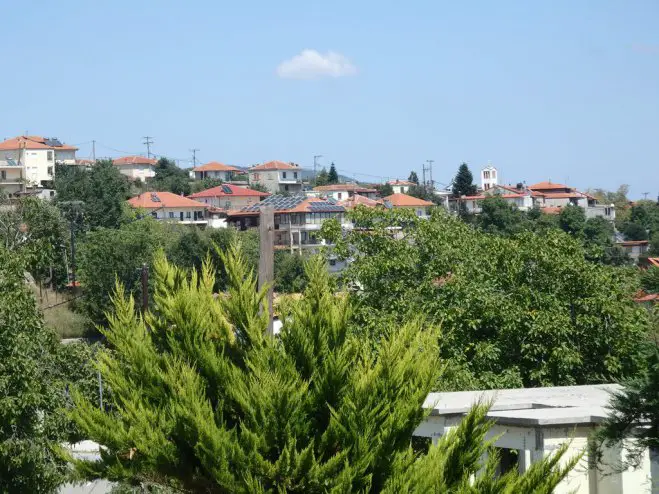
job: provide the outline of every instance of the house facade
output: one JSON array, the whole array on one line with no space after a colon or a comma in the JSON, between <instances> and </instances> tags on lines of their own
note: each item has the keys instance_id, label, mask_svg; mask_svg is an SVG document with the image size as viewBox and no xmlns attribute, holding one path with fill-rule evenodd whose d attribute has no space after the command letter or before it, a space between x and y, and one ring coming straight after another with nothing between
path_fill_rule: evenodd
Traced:
<instances>
[{"instance_id":1,"label":"house facade","mask_svg":"<svg viewBox=\"0 0 659 494\"><path fill-rule=\"evenodd\" d=\"M258 227L261 207L268 206L272 207L274 211L274 243L276 249L288 249L292 252L311 249L317 249L325 244L319 237L319 232L324 222L329 219L335 219L342 223L344 222L345 208L332 202L318 198L299 196L292 196L272 195L261 202L244 208L238 211L229 211L227 220L230 224L241 230Z\"/></svg>"},{"instance_id":2,"label":"house facade","mask_svg":"<svg viewBox=\"0 0 659 494\"><path fill-rule=\"evenodd\" d=\"M643 240L633 241L629 240L625 241L616 242L616 245L620 246L634 261L634 262L638 263L639 259L647 253L649 249L649 240Z\"/></svg>"},{"instance_id":3,"label":"house facade","mask_svg":"<svg viewBox=\"0 0 659 494\"><path fill-rule=\"evenodd\" d=\"M145 192L127 201L130 206L136 209L143 210L157 220L168 221L185 224L207 225L206 211L209 206L203 203L169 192Z\"/></svg>"},{"instance_id":4,"label":"house facade","mask_svg":"<svg viewBox=\"0 0 659 494\"><path fill-rule=\"evenodd\" d=\"M17 193L25 191L26 186L25 173L25 168L12 159L8 159L0 160L0 191L7 195L13 195Z\"/></svg>"},{"instance_id":5,"label":"house facade","mask_svg":"<svg viewBox=\"0 0 659 494\"><path fill-rule=\"evenodd\" d=\"M409 191L410 187L417 185L415 183L410 181L405 180L401 180L395 179L397 180L391 180L386 183L392 187L393 193L401 193L405 194Z\"/></svg>"},{"instance_id":6,"label":"house facade","mask_svg":"<svg viewBox=\"0 0 659 494\"><path fill-rule=\"evenodd\" d=\"M269 193L253 190L248 188L230 184L224 184L196 193L190 195L189 198L207 205L212 208L221 209L226 211L233 210L238 210L260 202L270 195Z\"/></svg>"},{"instance_id":7,"label":"house facade","mask_svg":"<svg viewBox=\"0 0 659 494\"><path fill-rule=\"evenodd\" d=\"M428 218L430 209L434 206L434 203L401 193L396 193L382 199L385 207L396 209L405 209L414 211L415 215L421 218Z\"/></svg>"},{"instance_id":8,"label":"house facade","mask_svg":"<svg viewBox=\"0 0 659 494\"><path fill-rule=\"evenodd\" d=\"M498 170L494 167L490 165L482 169L480 174L481 184L481 190L486 191L498 185Z\"/></svg>"},{"instance_id":9,"label":"house facade","mask_svg":"<svg viewBox=\"0 0 659 494\"><path fill-rule=\"evenodd\" d=\"M236 174L243 173L240 169L236 167L213 161L192 169L190 172L190 178L196 180L202 180L206 178L211 178L220 180L223 182L231 182Z\"/></svg>"},{"instance_id":10,"label":"house facade","mask_svg":"<svg viewBox=\"0 0 659 494\"><path fill-rule=\"evenodd\" d=\"M76 160L75 154L77 150L76 147L64 144L58 138L46 138L39 136L20 136L0 142L0 161L8 162L15 162L18 166L23 168L23 178L27 187L41 187L54 179L55 164L75 164Z\"/></svg>"},{"instance_id":11,"label":"house facade","mask_svg":"<svg viewBox=\"0 0 659 494\"><path fill-rule=\"evenodd\" d=\"M653 455L646 448L638 468L619 469L630 443L618 446L603 445L598 459L590 457L593 433L610 413L608 407L612 394L622 388L617 384L594 385L496 390L434 393L428 395L423 406L429 412L413 434L418 437L427 437L433 442L456 428L473 405L477 403L492 403L486 418L493 423L486 439L492 440L500 459L498 474L514 470L524 473L535 463L552 454L561 446L567 444L565 460L583 454L579 462L556 487L555 494L630 494L655 492L659 481L659 455Z\"/></svg>"},{"instance_id":12,"label":"house facade","mask_svg":"<svg viewBox=\"0 0 659 494\"><path fill-rule=\"evenodd\" d=\"M560 208L570 205L575 205L584 209L587 218L601 217L611 221L615 221L615 206L612 204L599 204L595 198L572 187L561 184L556 184L549 181L545 181L531 185L526 188L531 191L535 206L542 208Z\"/></svg>"},{"instance_id":13,"label":"house facade","mask_svg":"<svg viewBox=\"0 0 659 494\"><path fill-rule=\"evenodd\" d=\"M274 194L287 193L292 194L301 193L303 188L302 181L302 169L296 164L277 161L271 161L266 163L252 167L248 169L249 180L249 184L259 184L265 187L270 193Z\"/></svg>"},{"instance_id":14,"label":"house facade","mask_svg":"<svg viewBox=\"0 0 659 494\"><path fill-rule=\"evenodd\" d=\"M356 194L371 199L377 199L377 190L372 188L366 187L354 183L352 184L334 184L314 187L313 190L318 196L331 198L337 201L342 201L347 199Z\"/></svg>"},{"instance_id":15,"label":"house facade","mask_svg":"<svg viewBox=\"0 0 659 494\"><path fill-rule=\"evenodd\" d=\"M155 169L157 160L141 156L126 156L113 160L113 164L117 167L122 174L134 180L138 180L145 182L147 179L155 177Z\"/></svg>"}]
</instances>

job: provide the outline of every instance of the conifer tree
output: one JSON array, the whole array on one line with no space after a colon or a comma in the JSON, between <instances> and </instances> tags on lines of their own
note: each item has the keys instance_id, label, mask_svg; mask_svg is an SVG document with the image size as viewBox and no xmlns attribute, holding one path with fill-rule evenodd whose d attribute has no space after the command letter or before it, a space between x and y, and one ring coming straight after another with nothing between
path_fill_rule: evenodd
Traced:
<instances>
[{"instance_id":1,"label":"conifer tree","mask_svg":"<svg viewBox=\"0 0 659 494\"><path fill-rule=\"evenodd\" d=\"M457 173L453 181L453 194L457 196L467 195L468 196L476 194L477 188L475 184L473 184L473 176L466 163L462 163L459 168Z\"/></svg>"},{"instance_id":2,"label":"conifer tree","mask_svg":"<svg viewBox=\"0 0 659 494\"><path fill-rule=\"evenodd\" d=\"M155 264L154 308L143 317L136 312L134 300L118 285L109 329L104 332L111 348L101 353L99 367L112 392L110 406L103 412L74 392L74 417L87 436L104 446L101 462L76 461L77 471L84 476L168 485L187 492L277 493L374 492L550 492L576 462L576 458L558 467L563 451L533 465L523 476L514 471L498 478L494 474L497 458L485 436L489 428L486 405L476 406L460 425L422 456L411 449L411 435L427 413L421 407L440 372L436 328L425 328L417 321L388 329L377 342L357 334L350 323L351 301L347 296L333 295L325 263L316 257L306 263L308 282L303 299L282 304L283 328L279 338L266 337L267 315L259 309L265 297L235 244L222 255L229 282L227 294L213 296L214 273L209 261L197 272L188 273L171 265L161 254Z\"/></svg>"},{"instance_id":3,"label":"conifer tree","mask_svg":"<svg viewBox=\"0 0 659 494\"><path fill-rule=\"evenodd\" d=\"M330 166L330 169L328 175L328 184L337 184L339 183L339 179L337 171L334 163L332 162Z\"/></svg>"}]
</instances>

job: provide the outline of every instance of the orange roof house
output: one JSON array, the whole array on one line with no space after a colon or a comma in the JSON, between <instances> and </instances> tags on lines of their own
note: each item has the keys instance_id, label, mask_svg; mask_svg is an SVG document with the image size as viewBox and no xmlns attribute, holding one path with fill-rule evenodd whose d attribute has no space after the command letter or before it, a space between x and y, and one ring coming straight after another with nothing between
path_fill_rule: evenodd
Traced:
<instances>
[{"instance_id":1,"label":"orange roof house","mask_svg":"<svg viewBox=\"0 0 659 494\"><path fill-rule=\"evenodd\" d=\"M230 197L242 196L265 197L269 196L269 193L255 190L231 184L222 184L222 185L210 188L190 195L189 197L193 199L202 198L232 196Z\"/></svg>"},{"instance_id":2,"label":"orange roof house","mask_svg":"<svg viewBox=\"0 0 659 494\"><path fill-rule=\"evenodd\" d=\"M46 138L39 136L19 136L0 142L0 150L9 150L28 149L32 150L39 149L61 150L78 151L77 147L64 144L55 138Z\"/></svg>"},{"instance_id":3,"label":"orange roof house","mask_svg":"<svg viewBox=\"0 0 659 494\"><path fill-rule=\"evenodd\" d=\"M347 209L353 209L358 206L373 207L382 206L382 201L368 198L359 194L355 194L350 197L337 203Z\"/></svg>"},{"instance_id":4,"label":"orange roof house","mask_svg":"<svg viewBox=\"0 0 659 494\"><path fill-rule=\"evenodd\" d=\"M155 159L149 158L142 156L125 156L113 160L113 164L116 166L146 165L155 165L158 161Z\"/></svg>"},{"instance_id":5,"label":"orange roof house","mask_svg":"<svg viewBox=\"0 0 659 494\"><path fill-rule=\"evenodd\" d=\"M391 195L384 198L385 206L388 202L393 208L400 207L398 208L405 207L412 208L427 207L434 206L434 203L405 194L401 193L397 193Z\"/></svg>"},{"instance_id":6,"label":"orange roof house","mask_svg":"<svg viewBox=\"0 0 659 494\"><path fill-rule=\"evenodd\" d=\"M255 171L278 170L298 170L300 169L299 165L292 163L288 163L280 161L271 161L258 165L249 168L249 171Z\"/></svg>"},{"instance_id":7,"label":"orange roof house","mask_svg":"<svg viewBox=\"0 0 659 494\"><path fill-rule=\"evenodd\" d=\"M193 208L198 210L202 210L208 207L206 204L169 192L160 192L145 192L137 196L132 198L127 201L132 207L137 208L150 210L151 209L189 209Z\"/></svg>"},{"instance_id":8,"label":"orange roof house","mask_svg":"<svg viewBox=\"0 0 659 494\"><path fill-rule=\"evenodd\" d=\"M216 161L212 161L197 167L193 168L193 171L198 172L218 171L231 172L242 172L239 168L221 163Z\"/></svg>"}]
</instances>

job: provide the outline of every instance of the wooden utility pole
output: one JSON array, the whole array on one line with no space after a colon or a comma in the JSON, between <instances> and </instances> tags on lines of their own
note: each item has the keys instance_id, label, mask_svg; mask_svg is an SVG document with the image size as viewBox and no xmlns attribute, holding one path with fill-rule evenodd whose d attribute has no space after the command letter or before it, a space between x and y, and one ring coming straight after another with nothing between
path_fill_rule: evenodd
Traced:
<instances>
[{"instance_id":1,"label":"wooden utility pole","mask_svg":"<svg viewBox=\"0 0 659 494\"><path fill-rule=\"evenodd\" d=\"M262 206L260 209L259 229L260 241L260 248L258 280L258 289L261 290L266 284L268 288L265 301L266 307L263 308L268 312L268 321L267 334L273 336L273 292L274 270L274 209L270 206Z\"/></svg>"}]
</instances>

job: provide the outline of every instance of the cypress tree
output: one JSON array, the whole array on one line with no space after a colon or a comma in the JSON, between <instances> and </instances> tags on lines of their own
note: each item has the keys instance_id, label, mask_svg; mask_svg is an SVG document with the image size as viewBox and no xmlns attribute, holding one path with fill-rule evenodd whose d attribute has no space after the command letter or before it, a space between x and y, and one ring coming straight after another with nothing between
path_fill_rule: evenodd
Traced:
<instances>
[{"instance_id":1,"label":"cypress tree","mask_svg":"<svg viewBox=\"0 0 659 494\"><path fill-rule=\"evenodd\" d=\"M234 245L220 254L227 271L228 291L216 298L213 293L214 269L207 260L200 271L188 273L170 264L161 254L155 262L155 288L153 309L142 318L121 286L117 287L109 329L104 331L111 348L101 353L98 366L112 391L107 411L101 411L75 392L74 418L82 429L105 448L100 462L76 461L77 471L85 476L156 483L194 492L278 493L365 492L550 492L577 460L556 464L565 450L534 464L524 476L512 471L501 477L493 475L498 457L485 437L489 428L484 405L476 406L459 426L420 456L411 449L411 435L426 415L421 405L440 374L437 328L425 328L417 321L389 328L377 342L357 332L351 324L351 298L334 294L324 261L314 257L306 263L308 282L302 300L282 302L280 309L284 326L278 338L264 336L268 316L260 308L266 292L257 290L257 280L246 264L240 249ZM484 465L480 460L490 453Z\"/></svg>"},{"instance_id":2,"label":"cypress tree","mask_svg":"<svg viewBox=\"0 0 659 494\"><path fill-rule=\"evenodd\" d=\"M473 176L466 163L462 163L453 181L453 194L457 196L468 195L475 195L477 191L477 187L473 183Z\"/></svg>"}]
</instances>

